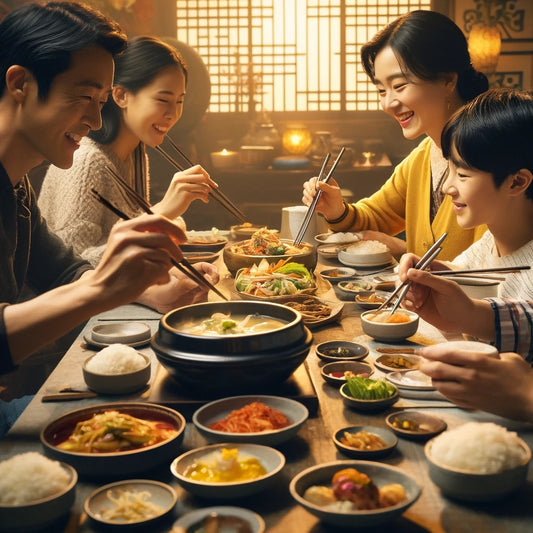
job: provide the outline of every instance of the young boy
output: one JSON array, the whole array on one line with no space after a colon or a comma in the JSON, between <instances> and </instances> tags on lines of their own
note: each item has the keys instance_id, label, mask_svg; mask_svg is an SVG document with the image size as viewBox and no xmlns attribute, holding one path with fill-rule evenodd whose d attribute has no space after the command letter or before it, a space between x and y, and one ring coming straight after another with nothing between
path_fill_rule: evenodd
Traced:
<instances>
[{"instance_id":1,"label":"young boy","mask_svg":"<svg viewBox=\"0 0 533 533\"><path fill-rule=\"evenodd\" d=\"M450 196L459 225L466 229L486 224L488 229L481 238L453 260L451 265L452 269L463 269L533 265L533 97L531 93L505 89L494 89L482 94L465 106L450 119L442 132L442 150L450 165L449 175L443 185L443 192ZM500 283L499 296L523 299L533 299L533 270L526 270L519 273L506 275L506 279ZM418 260L411 255L402 257L400 273L404 272ZM431 269L439 268L438 262L433 262Z\"/></svg>"}]
</instances>

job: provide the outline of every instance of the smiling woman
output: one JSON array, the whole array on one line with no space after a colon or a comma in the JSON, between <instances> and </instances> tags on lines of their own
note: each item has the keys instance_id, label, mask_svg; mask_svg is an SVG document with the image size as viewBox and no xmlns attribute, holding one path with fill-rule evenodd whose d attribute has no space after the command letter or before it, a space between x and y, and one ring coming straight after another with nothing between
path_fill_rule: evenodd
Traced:
<instances>
[{"instance_id":1,"label":"smiling woman","mask_svg":"<svg viewBox=\"0 0 533 533\"><path fill-rule=\"evenodd\" d=\"M108 168L130 185L141 196L149 202L149 169L145 146L156 147L162 143L166 135L182 115L187 83L187 70L181 55L170 45L151 37L139 37L131 40L126 51L115 62L115 84L109 98L93 89L82 95L92 107L92 115L87 117L84 131L70 131L67 140L72 146L72 152L77 149L72 167L64 170L60 168L68 165L51 166L46 173L40 192L39 206L49 225L63 240L94 265L100 261L108 235L117 218L91 197L90 190L95 189L130 217L139 215L138 206L131 204L111 177ZM192 201L199 199L206 202L211 186L217 187L202 167L195 166L175 174L163 199L152 207L153 211L173 220L184 213ZM101 123L101 128L90 133L88 138L80 138L88 133L89 127L98 128ZM103 100L102 119L100 124L99 113Z\"/></svg>"}]
</instances>

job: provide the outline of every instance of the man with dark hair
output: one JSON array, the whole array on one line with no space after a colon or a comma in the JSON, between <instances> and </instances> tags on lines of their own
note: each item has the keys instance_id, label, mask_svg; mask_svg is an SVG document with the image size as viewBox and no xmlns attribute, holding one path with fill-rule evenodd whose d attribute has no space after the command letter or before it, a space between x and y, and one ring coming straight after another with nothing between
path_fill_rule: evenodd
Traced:
<instances>
[{"instance_id":1,"label":"man with dark hair","mask_svg":"<svg viewBox=\"0 0 533 533\"><path fill-rule=\"evenodd\" d=\"M93 270L50 232L38 209L35 194L26 175L29 170L45 160L65 169L72 164L73 155L83 137L101 125L100 111L112 88L114 56L126 47L126 39L117 25L96 11L74 2L50 2L46 4L28 3L14 10L0 23L0 281L0 373L13 369L19 362L38 348L61 336L96 313L136 300L157 308L158 288L168 300L168 289L156 286L170 283L175 299L190 299L206 293L190 280L177 279L169 273L173 259L179 261L183 257L175 243L184 242L185 236L179 228L163 217L145 215L133 220L117 224L110 235L105 253L99 265ZM39 296L20 303L21 289L25 283ZM216 279L216 268L211 274Z\"/></svg>"}]
</instances>

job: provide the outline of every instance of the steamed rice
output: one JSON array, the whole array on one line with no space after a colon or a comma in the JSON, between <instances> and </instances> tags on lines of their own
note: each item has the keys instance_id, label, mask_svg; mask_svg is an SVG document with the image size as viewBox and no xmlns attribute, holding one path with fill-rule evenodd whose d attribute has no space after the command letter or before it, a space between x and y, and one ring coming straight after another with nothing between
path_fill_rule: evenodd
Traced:
<instances>
[{"instance_id":1,"label":"steamed rice","mask_svg":"<svg viewBox=\"0 0 533 533\"><path fill-rule=\"evenodd\" d=\"M371 254L384 253L389 252L389 248L384 244L378 241L372 240L362 240L349 246L346 250L349 254L358 254L356 255Z\"/></svg>"},{"instance_id":2,"label":"steamed rice","mask_svg":"<svg viewBox=\"0 0 533 533\"><path fill-rule=\"evenodd\" d=\"M29 452L16 455L0 463L0 505L22 505L48 497L61 492L70 484L71 477L58 461L52 460L37 452Z\"/></svg>"},{"instance_id":3,"label":"steamed rice","mask_svg":"<svg viewBox=\"0 0 533 533\"><path fill-rule=\"evenodd\" d=\"M509 431L505 428L493 423L486 423L468 422L457 428L444 433L434 439L431 451L431 458L442 465L474 473L483 474L498 473L515 467L523 463L526 455L520 444L520 440L515 432Z\"/></svg>"},{"instance_id":4,"label":"steamed rice","mask_svg":"<svg viewBox=\"0 0 533 533\"><path fill-rule=\"evenodd\" d=\"M86 366L87 370L100 374L123 374L133 372L141 369L146 366L146 361L135 349L130 346L119 344L111 344L99 352L87 362Z\"/></svg>"},{"instance_id":5,"label":"steamed rice","mask_svg":"<svg viewBox=\"0 0 533 533\"><path fill-rule=\"evenodd\" d=\"M324 240L324 242L329 243L338 243L349 242L360 238L358 234L352 233L334 232L327 236Z\"/></svg>"}]
</instances>

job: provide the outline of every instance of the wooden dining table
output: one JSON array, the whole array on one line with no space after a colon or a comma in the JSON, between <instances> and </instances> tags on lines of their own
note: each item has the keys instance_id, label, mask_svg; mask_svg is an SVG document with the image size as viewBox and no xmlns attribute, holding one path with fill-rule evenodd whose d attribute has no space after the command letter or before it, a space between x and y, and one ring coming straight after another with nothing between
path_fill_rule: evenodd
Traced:
<instances>
[{"instance_id":1,"label":"wooden dining table","mask_svg":"<svg viewBox=\"0 0 533 533\"><path fill-rule=\"evenodd\" d=\"M269 393L291 396L308 406L310 416L296 437L275 447L285 455L286 461L281 477L265 492L237 500L204 500L190 494L180 487L165 463L155 471L133 476L168 483L177 491L178 499L175 509L167 519L148 530L155 533L170 531L174 522L186 512L211 505L231 505L248 508L262 516L266 524L266 531L274 533L326 533L346 530L321 522L293 500L289 491L289 483L294 476L306 468L323 463L349 459L336 449L331 436L340 428L356 425L386 427L385 418L389 413L406 409L413 409L435 414L446 422L448 429L455 428L468 421L491 421L515 431L533 448L533 426L482 412L463 409L441 399L401 397L397 403L383 412L361 413L345 406L337 387L325 382L319 371L324 362L316 355L316 344L331 340L351 340L367 346L370 352L365 361L373 365L381 347L429 344L446 341L446 336L422 320L415 336L398 345L376 342L362 332L360 317L362 311L354 301L346 301L339 320L313 330L313 344L305 361L288 381ZM84 360L98 349L85 341L93 326L104 323L128 321L141 321L149 324L154 333L158 327L161 315L141 305L126 305L98 315L91 319L6 436L0 440L0 455L2 459L27 451L44 451L40 441L40 432L47 423L68 412L82 407L118 401L154 402L174 408L186 417L187 425L181 448L183 452L209 444L190 421L195 409L209 401L208 397L188 397L160 365L149 344L136 348L151 358L152 370L149 387L142 391L124 396L99 395L92 398L66 401L45 401L47 396L67 387L78 390L87 390L81 368ZM509 497L490 503L465 503L444 497L429 476L423 441L400 438L397 446L391 454L378 460L383 463L400 468L415 479L421 488L421 496L399 519L380 527L379 531L423 533L457 532L529 532L533 530L533 469L529 470L527 484ZM100 481L80 477L77 484L76 500L71 512L57 526L56 531L88 533L100 530L83 512L84 502L91 492L111 480ZM222 276L218 288L237 299L232 289L232 281L219 257L218 262ZM323 298L337 299L331 286ZM211 294L210 299L220 299Z\"/></svg>"}]
</instances>

